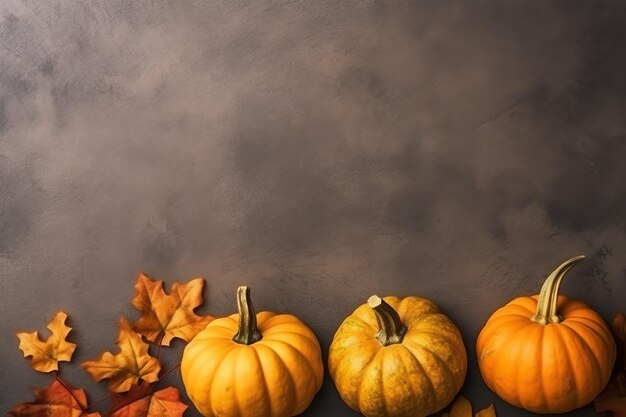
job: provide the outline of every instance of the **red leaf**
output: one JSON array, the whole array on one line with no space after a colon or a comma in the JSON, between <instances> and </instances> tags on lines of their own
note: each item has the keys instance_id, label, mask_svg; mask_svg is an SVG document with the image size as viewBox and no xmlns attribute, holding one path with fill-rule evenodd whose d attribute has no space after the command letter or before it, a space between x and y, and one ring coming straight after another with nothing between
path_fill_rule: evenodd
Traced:
<instances>
[{"instance_id":1,"label":"red leaf","mask_svg":"<svg viewBox=\"0 0 626 417\"><path fill-rule=\"evenodd\" d=\"M90 413L84 413L84 410L87 405L87 398L83 389L72 389L69 392L62 383L55 379L46 389L34 389L35 397L35 402L19 404L8 412L15 417L79 417L83 414L88 417L100 417L100 414L96 412Z\"/></svg>"},{"instance_id":2,"label":"red leaf","mask_svg":"<svg viewBox=\"0 0 626 417\"><path fill-rule=\"evenodd\" d=\"M109 417L181 417L188 406L181 401L179 392L175 387L170 387L154 392L152 390L152 385L144 383L140 385L134 385L126 394L115 394L112 398L112 405L111 409L108 413Z\"/></svg>"}]
</instances>

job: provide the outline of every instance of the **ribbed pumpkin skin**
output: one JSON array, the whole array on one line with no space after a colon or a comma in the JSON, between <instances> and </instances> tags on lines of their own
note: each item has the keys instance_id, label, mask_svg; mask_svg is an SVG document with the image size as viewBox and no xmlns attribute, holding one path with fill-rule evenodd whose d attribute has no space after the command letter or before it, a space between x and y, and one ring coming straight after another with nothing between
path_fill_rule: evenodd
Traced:
<instances>
[{"instance_id":1,"label":"ribbed pumpkin skin","mask_svg":"<svg viewBox=\"0 0 626 417\"><path fill-rule=\"evenodd\" d=\"M436 306L428 300L416 297L399 298L393 296L383 298L399 315L403 323L408 329L401 343L384 346L375 338L379 328L373 311L367 304L361 305L339 327L330 346L329 357L329 371L341 397L351 408L369 417L416 417L427 416L440 410L451 402L463 384L467 367L467 356L460 332L448 317L440 313Z\"/></svg>"},{"instance_id":2,"label":"ribbed pumpkin skin","mask_svg":"<svg viewBox=\"0 0 626 417\"><path fill-rule=\"evenodd\" d=\"M256 315L258 326L263 336L261 340L250 345L235 343L232 339L238 328L238 315L217 319L208 324L185 348L181 365L182 378L188 395L200 413L207 417L288 417L304 412L321 386L323 379L323 366L319 342L313 332L295 316L264 311Z\"/></svg>"},{"instance_id":3,"label":"ribbed pumpkin skin","mask_svg":"<svg viewBox=\"0 0 626 417\"><path fill-rule=\"evenodd\" d=\"M480 370L486 385L502 399L515 406L537 413L565 413L581 407L592 401L604 388L610 377L616 354L615 342L608 327L600 316L583 303L560 295L557 302L558 310L563 319L561 323L539 324L530 320L537 308L537 296L517 298L495 312L489 319L479 335L477 342L477 353Z\"/></svg>"}]
</instances>

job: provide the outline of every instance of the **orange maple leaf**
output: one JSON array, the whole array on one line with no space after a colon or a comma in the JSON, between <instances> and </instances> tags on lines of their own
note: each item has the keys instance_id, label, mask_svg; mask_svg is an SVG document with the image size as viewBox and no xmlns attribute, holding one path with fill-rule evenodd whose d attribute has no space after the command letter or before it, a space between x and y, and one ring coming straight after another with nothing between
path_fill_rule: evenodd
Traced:
<instances>
[{"instance_id":1,"label":"orange maple leaf","mask_svg":"<svg viewBox=\"0 0 626 417\"><path fill-rule=\"evenodd\" d=\"M188 342L214 318L210 317L202 317L195 314L193 310L203 304L202 293L205 281L201 278L193 279L186 283L175 282L172 286L171 294L166 294L163 288L163 281L155 281L141 272L135 285L136 293L131 303L143 314L133 326L134 330L144 336L150 341L168 346L175 336Z\"/></svg>"},{"instance_id":2,"label":"orange maple leaf","mask_svg":"<svg viewBox=\"0 0 626 417\"><path fill-rule=\"evenodd\" d=\"M160 368L159 360L149 355L148 344L143 341L140 335L133 331L126 319L122 317L119 322L120 332L116 343L120 349L120 353L114 355L109 352L104 352L97 358L81 363L81 367L89 373L96 382L105 379L109 379L108 387L113 392L125 392L141 379L148 382L157 381Z\"/></svg>"},{"instance_id":3,"label":"orange maple leaf","mask_svg":"<svg viewBox=\"0 0 626 417\"><path fill-rule=\"evenodd\" d=\"M626 319L622 313L617 313L614 318L612 323L613 331L616 342L618 353L615 372L611 380L603 391L594 401L594 407L597 413L600 413L609 411L613 413L613 417L626 417L626 349L625 345L626 339Z\"/></svg>"},{"instance_id":4,"label":"orange maple leaf","mask_svg":"<svg viewBox=\"0 0 626 417\"><path fill-rule=\"evenodd\" d=\"M112 396L112 406L108 414L109 417L181 417L188 406L181 401L180 394L176 388L170 387L154 392L151 384L135 385L124 395L116 394Z\"/></svg>"},{"instance_id":5,"label":"orange maple leaf","mask_svg":"<svg viewBox=\"0 0 626 417\"><path fill-rule=\"evenodd\" d=\"M87 398L85 392L81 389L74 389L66 388L59 380L55 379L46 389L34 389L35 397L35 402L19 404L8 412L15 417L79 417L83 415L87 417L101 417L98 412L88 413L84 412L87 405Z\"/></svg>"},{"instance_id":6,"label":"orange maple leaf","mask_svg":"<svg viewBox=\"0 0 626 417\"><path fill-rule=\"evenodd\" d=\"M19 332L16 334L19 339L19 349L23 351L24 357L32 356L30 366L34 369L41 372L49 372L58 370L58 361L71 361L76 344L64 340L72 329L64 323L68 315L62 311L58 311L51 320L47 326L51 333L45 342L40 340L37 331L31 333L23 332Z\"/></svg>"}]
</instances>

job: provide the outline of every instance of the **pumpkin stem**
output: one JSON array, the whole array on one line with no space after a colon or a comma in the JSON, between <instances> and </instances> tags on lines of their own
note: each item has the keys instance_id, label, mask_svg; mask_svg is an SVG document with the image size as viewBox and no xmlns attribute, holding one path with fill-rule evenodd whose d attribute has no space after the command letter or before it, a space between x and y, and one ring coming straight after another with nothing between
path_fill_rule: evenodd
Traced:
<instances>
[{"instance_id":1,"label":"pumpkin stem","mask_svg":"<svg viewBox=\"0 0 626 417\"><path fill-rule=\"evenodd\" d=\"M585 259L584 254L570 259L566 261L555 269L548 277L545 281L540 291L536 313L531 317L531 321L542 324L559 323L564 319L558 314L557 309L558 294L561 282L563 278L572 268Z\"/></svg>"},{"instance_id":2,"label":"pumpkin stem","mask_svg":"<svg viewBox=\"0 0 626 417\"><path fill-rule=\"evenodd\" d=\"M238 331L232 339L235 342L241 344L250 345L261 340L262 336L258 328L257 324L255 311L250 298L250 289L246 286L240 286L237 290L237 300L239 315Z\"/></svg>"},{"instance_id":3,"label":"pumpkin stem","mask_svg":"<svg viewBox=\"0 0 626 417\"><path fill-rule=\"evenodd\" d=\"M407 331L407 327L403 325L397 312L386 302L375 294L368 299L368 305L373 309L378 323L379 329L376 337L383 346L400 343L402 342L403 338Z\"/></svg>"}]
</instances>

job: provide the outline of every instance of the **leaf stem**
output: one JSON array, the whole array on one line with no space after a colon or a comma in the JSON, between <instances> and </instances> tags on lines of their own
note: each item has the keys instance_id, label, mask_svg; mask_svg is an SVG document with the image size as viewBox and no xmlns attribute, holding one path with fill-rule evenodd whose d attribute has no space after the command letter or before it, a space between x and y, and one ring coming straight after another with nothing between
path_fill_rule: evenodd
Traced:
<instances>
[{"instance_id":1,"label":"leaf stem","mask_svg":"<svg viewBox=\"0 0 626 417\"><path fill-rule=\"evenodd\" d=\"M145 385L146 390L139 390L137 394L134 394L134 396L130 396L130 392L127 393L128 396L126 396L119 402L115 408L111 408L107 413L107 416L110 416L114 414L119 410L138 400L150 395L153 393L153 387L151 384L144 382L141 379L138 383L138 387L140 388Z\"/></svg>"},{"instance_id":2,"label":"leaf stem","mask_svg":"<svg viewBox=\"0 0 626 417\"><path fill-rule=\"evenodd\" d=\"M103 402L109 399L114 395L112 394L110 394L90 404L86 407L85 406L85 411L89 410L90 409L94 406Z\"/></svg>"},{"instance_id":3,"label":"leaf stem","mask_svg":"<svg viewBox=\"0 0 626 417\"><path fill-rule=\"evenodd\" d=\"M160 376L158 380L154 383L153 388L157 388L155 387L167 376L177 369L180 368L181 364L180 363L168 370L162 375Z\"/></svg>"},{"instance_id":4,"label":"leaf stem","mask_svg":"<svg viewBox=\"0 0 626 417\"><path fill-rule=\"evenodd\" d=\"M69 387L60 377L58 371L53 371L52 374L53 374L55 379L65 388L72 397L81 410L82 411L81 416L84 414L87 415L86 410Z\"/></svg>"}]
</instances>

